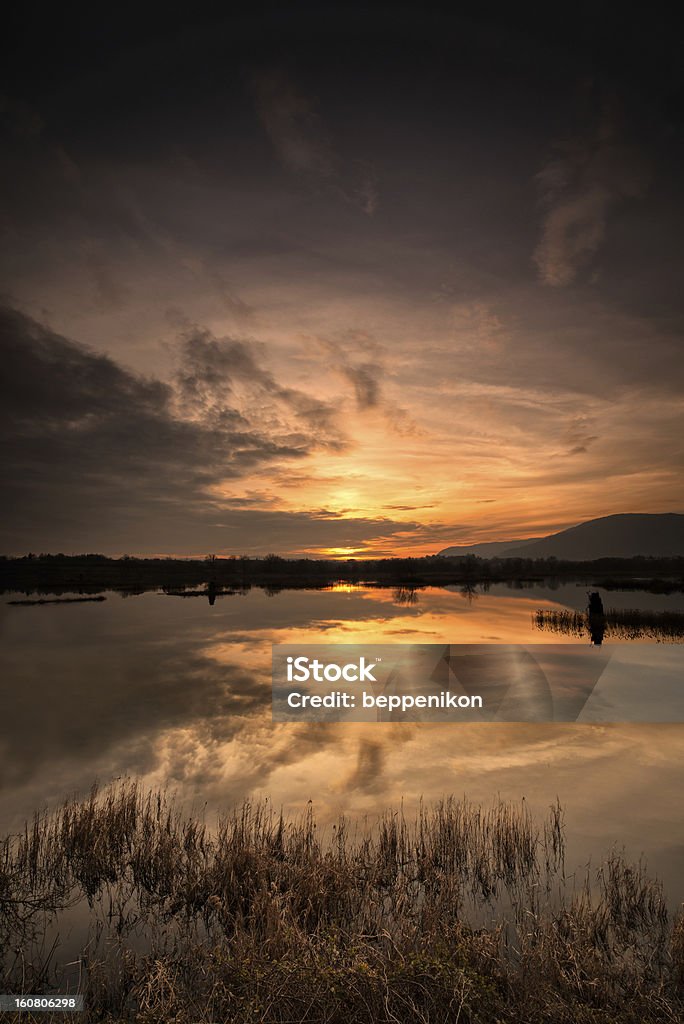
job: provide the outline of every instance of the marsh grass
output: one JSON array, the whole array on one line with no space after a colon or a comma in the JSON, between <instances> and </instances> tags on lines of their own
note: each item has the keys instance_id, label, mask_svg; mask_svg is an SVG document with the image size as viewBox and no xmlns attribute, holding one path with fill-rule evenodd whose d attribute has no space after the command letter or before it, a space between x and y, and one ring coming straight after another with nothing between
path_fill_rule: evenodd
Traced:
<instances>
[{"instance_id":1,"label":"marsh grass","mask_svg":"<svg viewBox=\"0 0 684 1024\"><path fill-rule=\"evenodd\" d=\"M0 847L0 947L3 991L39 992L64 983L51 939L70 912L87 913L89 928L79 959L80 987L89 1010L80 1020L287 1022L547 1022L678 1021L684 1005L684 926L670 920L661 886L615 851L580 883L565 877L564 815L558 805L539 823L521 806L497 803L489 809L455 798L421 809L410 821L400 812L388 812L372 825L341 820L328 831L318 830L312 811L287 820L267 802L243 804L211 827L184 812L162 793L145 791L134 781L124 781L79 801L69 801L53 814L38 814L20 835L7 836Z\"/></svg>"},{"instance_id":2,"label":"marsh grass","mask_svg":"<svg viewBox=\"0 0 684 1024\"><path fill-rule=\"evenodd\" d=\"M684 639L684 613L670 611L647 611L635 609L608 609L603 617L604 635L606 639L621 640L636 640L646 638L669 642L678 641ZM577 611L538 609L533 615L533 623L537 629L581 637L591 635L591 626L588 615Z\"/></svg>"}]
</instances>

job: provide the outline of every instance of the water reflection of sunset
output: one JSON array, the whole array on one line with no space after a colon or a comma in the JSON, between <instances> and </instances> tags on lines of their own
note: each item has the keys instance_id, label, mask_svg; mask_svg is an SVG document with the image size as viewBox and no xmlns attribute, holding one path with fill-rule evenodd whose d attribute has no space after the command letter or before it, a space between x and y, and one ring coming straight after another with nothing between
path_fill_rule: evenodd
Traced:
<instances>
[{"instance_id":1,"label":"water reflection of sunset","mask_svg":"<svg viewBox=\"0 0 684 1024\"><path fill-rule=\"evenodd\" d=\"M573 584L517 589L496 585L487 593L431 588L417 591L417 602L408 604L392 589L344 585L320 591L293 590L270 596L261 589L219 598L212 607L202 598L184 600L151 593L122 600L114 594L102 605L47 606L39 609L7 609L3 625L3 675L16 681L16 697L8 707L2 759L4 819L15 826L42 801L53 802L74 789L88 790L93 779L129 772L151 783L168 784L190 803L225 807L247 796L268 795L276 805L297 811L312 800L322 826L341 812L374 814L401 801L409 814L420 800L453 793L488 802L498 794L543 810L557 794L566 807L578 856L606 846L617 835L635 852L645 849L676 891L680 873L671 868L677 843L684 844L684 831L677 815L684 744L681 727L660 725L505 724L274 724L271 720L271 644L284 642L475 643L558 643L558 636L534 630L531 613L538 608L583 608L585 591ZM650 608L679 608L680 595L639 595ZM610 599L629 608L635 595L615 593ZM76 722L81 739L78 745L64 744Z\"/></svg>"}]
</instances>

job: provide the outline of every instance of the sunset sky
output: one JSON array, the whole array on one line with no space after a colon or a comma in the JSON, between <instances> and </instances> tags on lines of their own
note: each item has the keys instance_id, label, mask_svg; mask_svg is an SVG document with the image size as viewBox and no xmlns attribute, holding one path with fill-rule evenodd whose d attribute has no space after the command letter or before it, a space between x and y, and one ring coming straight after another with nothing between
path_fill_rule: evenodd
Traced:
<instances>
[{"instance_id":1,"label":"sunset sky","mask_svg":"<svg viewBox=\"0 0 684 1024\"><path fill-rule=\"evenodd\" d=\"M433 13L416 7L303 4L193 21L109 12L96 22L18 14L7 36L0 104L2 128L0 372L4 494L0 553L64 552L369 556L433 553L451 544L543 535L592 517L621 512L684 512L682 477L684 92L676 32L656 19L614 24L599 4L573 6L562 25L555 10L490 19Z\"/></svg>"}]
</instances>

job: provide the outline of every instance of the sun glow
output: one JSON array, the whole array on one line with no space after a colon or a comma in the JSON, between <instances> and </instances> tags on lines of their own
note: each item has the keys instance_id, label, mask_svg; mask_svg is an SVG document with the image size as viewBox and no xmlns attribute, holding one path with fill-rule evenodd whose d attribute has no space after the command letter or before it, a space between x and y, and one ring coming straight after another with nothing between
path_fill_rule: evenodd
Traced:
<instances>
[{"instance_id":1,"label":"sun glow","mask_svg":"<svg viewBox=\"0 0 684 1024\"><path fill-rule=\"evenodd\" d=\"M372 557L368 552L363 549L352 547L333 547L321 549L318 553L321 557L336 559L357 558L362 559Z\"/></svg>"}]
</instances>

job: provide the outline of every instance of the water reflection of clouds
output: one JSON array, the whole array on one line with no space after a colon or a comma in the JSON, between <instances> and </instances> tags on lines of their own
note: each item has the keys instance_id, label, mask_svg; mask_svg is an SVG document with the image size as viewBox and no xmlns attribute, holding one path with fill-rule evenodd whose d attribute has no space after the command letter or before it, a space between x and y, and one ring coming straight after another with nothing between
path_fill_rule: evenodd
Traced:
<instances>
[{"instance_id":1,"label":"water reflection of clouds","mask_svg":"<svg viewBox=\"0 0 684 1024\"><path fill-rule=\"evenodd\" d=\"M286 759L270 773L262 792L285 806L300 806L312 798L323 820L331 820L340 810L352 815L377 813L386 805L402 806L411 814L421 799L433 800L450 793L465 794L477 801L489 802L497 795L518 801L524 797L531 809L543 812L558 795L567 812L571 843L577 856L601 855L615 842L624 843L635 857L645 850L657 866L684 838L679 810L684 750L684 729L677 725L636 725L512 724L447 726L420 724L338 726L333 744L325 744L310 757ZM681 868L668 882L681 892ZM293 735L290 751L298 742Z\"/></svg>"},{"instance_id":2,"label":"water reflection of clouds","mask_svg":"<svg viewBox=\"0 0 684 1024\"><path fill-rule=\"evenodd\" d=\"M287 809L299 809L312 799L322 824L340 813L373 815L391 803L415 809L421 797L430 800L452 792L487 802L498 794L543 810L559 795L568 812L569 833L588 850L602 852L617 838L637 854L644 848L672 866L684 841L684 828L678 815L684 758L684 725L477 724L272 724L270 718L270 643L320 640L323 623L326 641L382 641L416 628L431 642L474 642L495 635L507 642L539 643L529 611L540 599L487 593L471 605L445 591L421 592L419 606L392 604L391 591L289 592L271 598L256 590L238 599L224 598L213 607L198 599L182 601L153 594L122 600L113 595L105 604L10 610L2 619L3 721L0 744L0 789L3 800L3 823L15 826L38 805L124 773L139 774L152 783L169 783L194 805L225 806L248 794L267 796Z\"/></svg>"}]
</instances>

